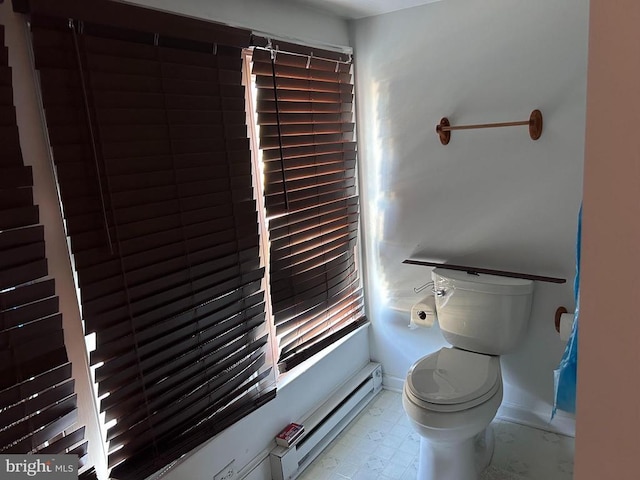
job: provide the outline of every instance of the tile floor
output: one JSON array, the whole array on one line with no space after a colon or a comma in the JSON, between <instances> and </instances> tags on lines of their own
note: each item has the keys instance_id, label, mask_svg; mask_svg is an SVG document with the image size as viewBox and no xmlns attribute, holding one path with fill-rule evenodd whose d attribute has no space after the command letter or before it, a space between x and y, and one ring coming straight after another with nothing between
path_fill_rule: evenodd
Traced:
<instances>
[{"instance_id":1,"label":"tile floor","mask_svg":"<svg viewBox=\"0 0 640 480\"><path fill-rule=\"evenodd\" d=\"M417 458L419 447L419 437L411 428L403 411L400 393L383 390L298 478L304 480L415 480L417 473ZM493 425L496 443L492 462L482 476L482 480L572 480L574 439L536 429L494 419Z\"/></svg>"}]
</instances>

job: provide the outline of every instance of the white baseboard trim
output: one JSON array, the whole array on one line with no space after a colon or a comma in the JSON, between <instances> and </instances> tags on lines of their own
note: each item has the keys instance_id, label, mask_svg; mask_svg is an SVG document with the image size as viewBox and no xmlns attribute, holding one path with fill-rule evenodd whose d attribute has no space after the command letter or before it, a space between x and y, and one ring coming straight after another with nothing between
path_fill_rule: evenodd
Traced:
<instances>
[{"instance_id":1,"label":"white baseboard trim","mask_svg":"<svg viewBox=\"0 0 640 480\"><path fill-rule=\"evenodd\" d=\"M382 385L384 389L399 393L403 393L402 392L405 379L403 376L402 378L388 375L383 372L383 376Z\"/></svg>"},{"instance_id":2,"label":"white baseboard trim","mask_svg":"<svg viewBox=\"0 0 640 480\"><path fill-rule=\"evenodd\" d=\"M575 437L575 416L559 410L551 421L551 409L544 411L532 411L522 406L514 404L503 402L498 411L496 418L507 421L567 436ZM405 379L389 375L383 374L383 388L398 393L402 393L403 386Z\"/></svg>"},{"instance_id":3,"label":"white baseboard trim","mask_svg":"<svg viewBox=\"0 0 640 480\"><path fill-rule=\"evenodd\" d=\"M503 402L498 411L496 418L507 421L571 437L575 437L575 416L559 410L551 421L551 409L544 411L532 411L524 408L518 405Z\"/></svg>"}]
</instances>

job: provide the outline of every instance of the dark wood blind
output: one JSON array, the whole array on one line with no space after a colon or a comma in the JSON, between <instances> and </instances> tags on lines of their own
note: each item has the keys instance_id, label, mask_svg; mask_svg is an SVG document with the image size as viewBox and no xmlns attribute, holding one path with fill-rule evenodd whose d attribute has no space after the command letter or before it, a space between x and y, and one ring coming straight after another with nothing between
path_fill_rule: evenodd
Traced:
<instances>
[{"instance_id":1,"label":"dark wood blind","mask_svg":"<svg viewBox=\"0 0 640 480\"><path fill-rule=\"evenodd\" d=\"M8 52L4 42L4 26L0 25L0 256L0 454L34 453L45 454L78 454L80 467L84 464L87 454L87 443L84 439L84 427L77 425L77 404L73 378L64 339L62 321L53 278L49 278L45 250L43 226L39 224L39 209L33 202L33 183L31 167L25 166L22 157L13 98L12 73L8 63Z\"/></svg>"},{"instance_id":2,"label":"dark wood blind","mask_svg":"<svg viewBox=\"0 0 640 480\"><path fill-rule=\"evenodd\" d=\"M67 229L77 274L86 332L96 334L97 348L90 356L96 371L101 406L107 421L118 421L106 433L110 444L109 464L114 479L145 478L276 396L266 354L267 337L256 206L252 190L251 159L247 135L241 51L237 38L248 38L248 34L217 36L210 42L118 27L74 21L71 29L66 19L31 15L31 27L36 66L39 71L43 102Z\"/></svg>"},{"instance_id":3,"label":"dark wood blind","mask_svg":"<svg viewBox=\"0 0 640 480\"><path fill-rule=\"evenodd\" d=\"M353 103L353 87L350 62L331 60L331 52L314 52L315 56L301 54L306 47L294 49L289 45L284 45L293 54L279 50L273 59L269 50L256 48L253 54L253 72L258 90L257 107L261 149L264 166L265 202L269 223L270 245L270 277L271 295L280 350L280 371L286 371L339 339L365 322L363 314L363 301L356 255L359 223L359 204L356 181L356 144L354 136Z\"/></svg>"},{"instance_id":4,"label":"dark wood blind","mask_svg":"<svg viewBox=\"0 0 640 480\"><path fill-rule=\"evenodd\" d=\"M81 474L79 474L78 479L81 480L99 480L97 473L94 468L90 468L85 471Z\"/></svg>"}]
</instances>

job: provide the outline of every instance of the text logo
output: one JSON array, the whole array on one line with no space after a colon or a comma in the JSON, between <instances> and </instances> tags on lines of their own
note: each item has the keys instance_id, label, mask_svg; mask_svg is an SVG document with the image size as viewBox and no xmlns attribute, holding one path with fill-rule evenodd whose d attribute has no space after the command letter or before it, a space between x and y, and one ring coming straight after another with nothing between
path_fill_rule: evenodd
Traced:
<instances>
[{"instance_id":1,"label":"text logo","mask_svg":"<svg viewBox=\"0 0 640 480\"><path fill-rule=\"evenodd\" d=\"M75 455L47 455L24 454L20 455L0 455L0 480L36 479L51 480L78 480L77 471L78 457Z\"/></svg>"}]
</instances>

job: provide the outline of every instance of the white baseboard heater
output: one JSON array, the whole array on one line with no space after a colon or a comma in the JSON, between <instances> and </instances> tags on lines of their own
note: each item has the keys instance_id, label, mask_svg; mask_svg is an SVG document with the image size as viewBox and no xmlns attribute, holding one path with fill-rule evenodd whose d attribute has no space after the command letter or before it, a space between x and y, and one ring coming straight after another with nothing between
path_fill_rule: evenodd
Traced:
<instances>
[{"instance_id":1,"label":"white baseboard heater","mask_svg":"<svg viewBox=\"0 0 640 480\"><path fill-rule=\"evenodd\" d=\"M381 364L371 362L335 390L323 404L303 418L295 421L304 425L305 432L300 440L291 447L276 446L270 453L272 480L291 480L296 478L326 447L345 427L350 421L354 419L382 388L382 373Z\"/></svg>"}]
</instances>

